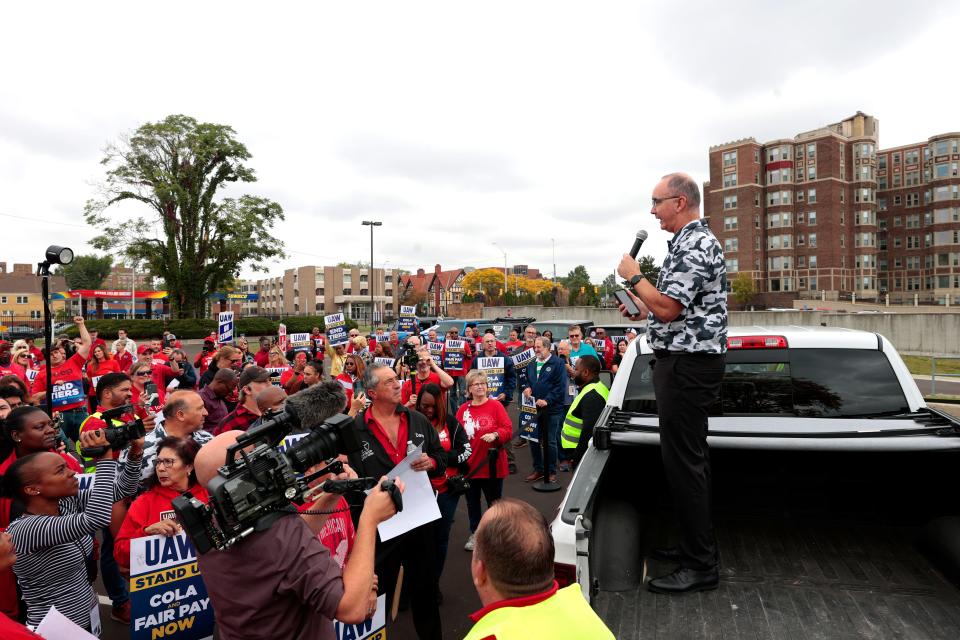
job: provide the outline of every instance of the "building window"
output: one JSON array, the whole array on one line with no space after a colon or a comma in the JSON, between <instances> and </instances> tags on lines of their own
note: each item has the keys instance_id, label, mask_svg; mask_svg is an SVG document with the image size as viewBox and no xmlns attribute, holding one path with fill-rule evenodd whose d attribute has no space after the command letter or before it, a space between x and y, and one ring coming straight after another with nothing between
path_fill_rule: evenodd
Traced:
<instances>
[{"instance_id":1,"label":"building window","mask_svg":"<svg viewBox=\"0 0 960 640\"><path fill-rule=\"evenodd\" d=\"M813 248L817 246L817 234L811 232L808 236L809 247ZM815 261L815 259L812 255L810 260ZM812 262L810 266L813 266Z\"/></svg>"},{"instance_id":2,"label":"building window","mask_svg":"<svg viewBox=\"0 0 960 640\"><path fill-rule=\"evenodd\" d=\"M28 304L28 296L16 296L16 304Z\"/></svg>"},{"instance_id":3,"label":"building window","mask_svg":"<svg viewBox=\"0 0 960 640\"><path fill-rule=\"evenodd\" d=\"M737 185L737 172L730 173L724 174L723 179L723 188L733 187Z\"/></svg>"},{"instance_id":4,"label":"building window","mask_svg":"<svg viewBox=\"0 0 960 640\"><path fill-rule=\"evenodd\" d=\"M816 169L815 165L810 165L807 169L807 178L808 180L812 180L816 179Z\"/></svg>"},{"instance_id":5,"label":"building window","mask_svg":"<svg viewBox=\"0 0 960 640\"><path fill-rule=\"evenodd\" d=\"M39 310L31 310L30 313L30 318L33 319L40 319L41 317L41 311Z\"/></svg>"},{"instance_id":6,"label":"building window","mask_svg":"<svg viewBox=\"0 0 960 640\"><path fill-rule=\"evenodd\" d=\"M724 167L731 166L736 166L737 162L737 150L725 152L722 155L722 161Z\"/></svg>"},{"instance_id":7,"label":"building window","mask_svg":"<svg viewBox=\"0 0 960 640\"><path fill-rule=\"evenodd\" d=\"M348 288L344 288L343 291L343 295L352 295L352 289Z\"/></svg>"},{"instance_id":8,"label":"building window","mask_svg":"<svg viewBox=\"0 0 960 640\"><path fill-rule=\"evenodd\" d=\"M817 266L817 256L815 255L810 255L809 258L809 268L813 269L818 267Z\"/></svg>"},{"instance_id":9,"label":"building window","mask_svg":"<svg viewBox=\"0 0 960 640\"><path fill-rule=\"evenodd\" d=\"M815 158L816 154L816 143L809 143L807 146L807 158Z\"/></svg>"},{"instance_id":10,"label":"building window","mask_svg":"<svg viewBox=\"0 0 960 640\"><path fill-rule=\"evenodd\" d=\"M877 203L877 207L879 211L886 211L887 209L887 203L886 198L878 198Z\"/></svg>"},{"instance_id":11,"label":"building window","mask_svg":"<svg viewBox=\"0 0 960 640\"><path fill-rule=\"evenodd\" d=\"M724 218L724 231L736 230L738 228L737 221L738 220L736 216L729 216Z\"/></svg>"},{"instance_id":12,"label":"building window","mask_svg":"<svg viewBox=\"0 0 960 640\"><path fill-rule=\"evenodd\" d=\"M816 202L816 189L809 189L807 195L807 202L811 204Z\"/></svg>"},{"instance_id":13,"label":"building window","mask_svg":"<svg viewBox=\"0 0 960 640\"><path fill-rule=\"evenodd\" d=\"M901 206L902 204L902 197L899 195L895 195L894 198L894 203L893 201L894 206Z\"/></svg>"},{"instance_id":14,"label":"building window","mask_svg":"<svg viewBox=\"0 0 960 640\"><path fill-rule=\"evenodd\" d=\"M724 252L727 253L738 252L738 238L725 238L724 241Z\"/></svg>"},{"instance_id":15,"label":"building window","mask_svg":"<svg viewBox=\"0 0 960 640\"><path fill-rule=\"evenodd\" d=\"M904 160L905 164L910 165L919 163L919 150L911 150L906 152L905 153Z\"/></svg>"},{"instance_id":16,"label":"building window","mask_svg":"<svg viewBox=\"0 0 960 640\"><path fill-rule=\"evenodd\" d=\"M724 196L723 203L723 207L725 210L737 208L737 195L731 195L729 196Z\"/></svg>"},{"instance_id":17,"label":"building window","mask_svg":"<svg viewBox=\"0 0 960 640\"><path fill-rule=\"evenodd\" d=\"M919 171L911 171L906 173L905 178L905 186L915 186L919 185L920 181L920 175Z\"/></svg>"},{"instance_id":18,"label":"building window","mask_svg":"<svg viewBox=\"0 0 960 640\"><path fill-rule=\"evenodd\" d=\"M725 259L726 272L738 272L738 259L734 258L732 259Z\"/></svg>"},{"instance_id":19,"label":"building window","mask_svg":"<svg viewBox=\"0 0 960 640\"><path fill-rule=\"evenodd\" d=\"M809 211L807 215L807 224L813 226L817 225L817 215L816 211Z\"/></svg>"}]
</instances>

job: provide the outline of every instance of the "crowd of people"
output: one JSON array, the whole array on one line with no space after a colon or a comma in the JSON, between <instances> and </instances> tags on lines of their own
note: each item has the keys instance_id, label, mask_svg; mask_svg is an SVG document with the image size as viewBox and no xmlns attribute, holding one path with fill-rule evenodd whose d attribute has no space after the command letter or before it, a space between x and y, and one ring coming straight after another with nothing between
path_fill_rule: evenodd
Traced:
<instances>
[{"instance_id":1,"label":"crowd of people","mask_svg":"<svg viewBox=\"0 0 960 640\"><path fill-rule=\"evenodd\" d=\"M106 343L78 317L76 339L61 338L42 351L29 340L0 345L0 470L4 491L0 503L0 527L10 535L18 560L0 572L0 633L15 620L35 626L53 605L82 628L97 634L100 628L92 582L99 572L112 604L110 618L125 625L130 623L129 579L131 539L151 535L174 536L181 531L171 504L186 491L202 502L209 501L201 462L208 448L220 448L286 406L295 407L305 430L340 412L352 417L363 451L343 458L348 474L380 478L419 446L423 452L413 469L427 473L436 495L440 519L385 542L377 542L372 557L357 561L359 536L371 537L362 496L320 522L302 517L334 563L317 570L342 575L342 598L349 598L350 606L323 609L324 614L364 620L369 602L352 592L365 582L365 571L347 569L372 563L375 569L374 591L392 598L402 566L404 573L401 602L410 607L419 638L442 637L440 580L446 562L452 524L461 494L466 501L470 532L463 549L477 548L485 508L488 512L504 497L504 478L517 472L516 454L526 443L507 411L512 403L532 398L547 443L545 460L538 444L529 446L534 470L525 481L554 480L558 470L570 470L578 463L607 393L598 379L600 369L616 367L626 348L597 331L586 340L580 325L570 326L567 339L555 342L532 326L514 328L504 343L491 332L476 336L474 327L400 341L397 331L349 332L347 344L332 345L320 328L314 328L308 345L284 346L277 337L262 337L253 353L245 337L221 346L211 335L192 359L172 333L138 343L121 330L114 341ZM222 637L242 637L243 617L236 597L208 585ZM147 435L120 451L110 451L103 430L136 419L142 420ZM212 557L201 561L204 573L221 571L227 565ZM79 490L76 474L96 473L91 487ZM378 522L390 516L384 499L370 518ZM496 376L480 367L481 359L499 359ZM48 395L48 366L52 387Z\"/></svg>"}]
</instances>

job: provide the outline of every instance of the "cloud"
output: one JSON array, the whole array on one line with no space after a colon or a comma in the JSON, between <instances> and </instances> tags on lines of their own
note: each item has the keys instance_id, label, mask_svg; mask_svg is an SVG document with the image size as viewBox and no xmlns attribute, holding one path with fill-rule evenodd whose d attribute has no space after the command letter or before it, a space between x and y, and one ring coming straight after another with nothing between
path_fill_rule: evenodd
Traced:
<instances>
[{"instance_id":1,"label":"cloud","mask_svg":"<svg viewBox=\"0 0 960 640\"><path fill-rule=\"evenodd\" d=\"M403 212L411 210L411 205L404 200L393 196L371 193L355 192L342 197L313 205L310 209L312 213L324 215L343 216L352 216L366 214L382 214Z\"/></svg>"},{"instance_id":2,"label":"cloud","mask_svg":"<svg viewBox=\"0 0 960 640\"><path fill-rule=\"evenodd\" d=\"M512 161L504 156L487 152L441 149L382 138L360 137L341 146L341 156L362 172L372 176L399 177L438 186L446 186L480 192L512 191L524 188L527 183L514 170Z\"/></svg>"},{"instance_id":3,"label":"cloud","mask_svg":"<svg viewBox=\"0 0 960 640\"><path fill-rule=\"evenodd\" d=\"M638 196L619 203L612 203L553 208L548 211L548 215L553 219L565 222L579 222L591 224L598 224L607 223L628 216L633 216L650 210L649 197Z\"/></svg>"},{"instance_id":4,"label":"cloud","mask_svg":"<svg viewBox=\"0 0 960 640\"><path fill-rule=\"evenodd\" d=\"M654 12L651 35L666 64L676 69L696 86L704 86L724 97L732 97L758 89L774 87L800 68L816 68L819 74L843 73L864 65L881 52L888 52L919 36L926 26L935 23L952 4L946 0L930 0L919 5L895 0L875 0L871 2L838 2L834 0L808 0L804 2L772 2L768 0L733 0L721 3L710 0L692 0L685 2L660 2Z\"/></svg>"},{"instance_id":5,"label":"cloud","mask_svg":"<svg viewBox=\"0 0 960 640\"><path fill-rule=\"evenodd\" d=\"M99 153L104 141L95 129L83 123L76 123L70 126L56 125L43 121L37 121L8 112L0 112L0 139L18 145L29 152L44 154L61 160L83 158Z\"/></svg>"}]
</instances>

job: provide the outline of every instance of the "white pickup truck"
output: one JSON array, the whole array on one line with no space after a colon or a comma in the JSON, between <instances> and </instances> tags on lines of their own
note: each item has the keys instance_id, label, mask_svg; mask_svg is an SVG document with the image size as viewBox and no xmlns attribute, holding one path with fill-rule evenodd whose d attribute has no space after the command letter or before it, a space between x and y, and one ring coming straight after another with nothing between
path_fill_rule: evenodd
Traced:
<instances>
[{"instance_id":1,"label":"white pickup truck","mask_svg":"<svg viewBox=\"0 0 960 640\"><path fill-rule=\"evenodd\" d=\"M883 336L855 330L793 327L737 327L730 330L724 382L709 421L713 482L713 515L720 552L721 586L715 591L667 597L646 591L644 580L671 571L674 567L646 558L652 549L676 543L676 530L660 461L657 409L651 379L651 351L642 337L632 344L615 379L592 442L573 479L552 526L556 549L556 575L562 583L576 582L617 638L960 638L960 513L960 421L927 405L894 346Z\"/></svg>"}]
</instances>

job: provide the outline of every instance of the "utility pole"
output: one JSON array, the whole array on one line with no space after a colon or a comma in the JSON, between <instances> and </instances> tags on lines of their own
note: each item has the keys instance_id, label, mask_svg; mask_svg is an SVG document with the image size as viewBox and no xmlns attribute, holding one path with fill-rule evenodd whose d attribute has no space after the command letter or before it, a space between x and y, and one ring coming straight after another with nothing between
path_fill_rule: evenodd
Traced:
<instances>
[{"instance_id":1,"label":"utility pole","mask_svg":"<svg viewBox=\"0 0 960 640\"><path fill-rule=\"evenodd\" d=\"M368 276L368 286L370 294L370 319L371 331L375 328L374 294L373 283L374 274L373 247L373 230L375 226L382 226L382 221L368 221L364 220L361 225L370 227L370 266Z\"/></svg>"},{"instance_id":2,"label":"utility pole","mask_svg":"<svg viewBox=\"0 0 960 640\"><path fill-rule=\"evenodd\" d=\"M504 303L506 303L506 295L508 292L507 269L507 255L505 251L495 242L491 243L498 248L502 252L504 256Z\"/></svg>"}]
</instances>

